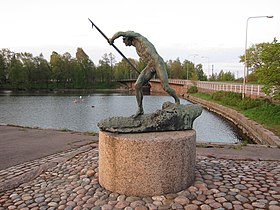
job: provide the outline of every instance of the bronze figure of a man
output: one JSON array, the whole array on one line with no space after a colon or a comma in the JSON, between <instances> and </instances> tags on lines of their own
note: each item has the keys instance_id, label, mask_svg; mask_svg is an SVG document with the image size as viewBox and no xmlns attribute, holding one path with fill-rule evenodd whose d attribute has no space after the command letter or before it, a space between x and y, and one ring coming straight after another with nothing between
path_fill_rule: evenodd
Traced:
<instances>
[{"instance_id":1,"label":"bronze figure of a man","mask_svg":"<svg viewBox=\"0 0 280 210\"><path fill-rule=\"evenodd\" d=\"M146 38L140 34L133 31L128 31L124 32L120 31L120 32L115 33L111 39L109 39L109 44L113 44L114 40L120 37L123 37L123 41L126 46L134 46L140 58L141 58L148 64L139 75L135 84L136 97L138 106L138 109L134 117L144 114L143 105L142 103L143 99L143 94L142 87L156 74L160 80L163 88L168 94L174 98L175 102L179 105L180 101L174 89L171 88L168 82L168 77L165 64L163 59L157 52L153 44Z\"/></svg>"}]
</instances>

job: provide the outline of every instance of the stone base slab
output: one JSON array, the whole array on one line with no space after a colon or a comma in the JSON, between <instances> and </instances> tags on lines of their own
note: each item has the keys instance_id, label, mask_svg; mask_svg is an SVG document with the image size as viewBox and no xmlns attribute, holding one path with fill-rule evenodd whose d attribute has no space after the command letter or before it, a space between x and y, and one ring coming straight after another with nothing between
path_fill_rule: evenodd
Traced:
<instances>
[{"instance_id":1,"label":"stone base slab","mask_svg":"<svg viewBox=\"0 0 280 210\"><path fill-rule=\"evenodd\" d=\"M145 133L121 134L99 131L99 183L108 190L122 194L138 196L151 196L177 192L185 189L193 183L195 176L196 142L196 134L194 130L188 130L184 131L155 132Z\"/></svg>"}]
</instances>

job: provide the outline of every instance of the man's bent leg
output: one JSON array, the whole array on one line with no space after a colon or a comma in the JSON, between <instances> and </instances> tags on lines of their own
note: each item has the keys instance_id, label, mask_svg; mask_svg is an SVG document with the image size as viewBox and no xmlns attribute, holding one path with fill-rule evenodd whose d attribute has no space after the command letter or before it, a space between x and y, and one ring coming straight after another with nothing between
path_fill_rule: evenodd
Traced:
<instances>
[{"instance_id":1,"label":"man's bent leg","mask_svg":"<svg viewBox=\"0 0 280 210\"><path fill-rule=\"evenodd\" d=\"M180 101L177 95L175 90L170 87L168 83L164 83L166 84L162 84L163 88L168 94L174 98L176 104L180 104Z\"/></svg>"},{"instance_id":2,"label":"man's bent leg","mask_svg":"<svg viewBox=\"0 0 280 210\"><path fill-rule=\"evenodd\" d=\"M138 109L135 115L133 116L135 117L139 117L137 116L142 115L144 114L143 105L142 100L143 102L143 86L144 80L143 82L144 78L144 69L139 76L135 84L136 99L138 107Z\"/></svg>"},{"instance_id":3,"label":"man's bent leg","mask_svg":"<svg viewBox=\"0 0 280 210\"><path fill-rule=\"evenodd\" d=\"M138 107L138 109L135 115L134 116L134 117L138 117L139 115L143 115L144 113L142 101L143 101L143 94L142 85L143 84L139 83L136 82L135 84L136 98L137 103Z\"/></svg>"},{"instance_id":4,"label":"man's bent leg","mask_svg":"<svg viewBox=\"0 0 280 210\"><path fill-rule=\"evenodd\" d=\"M176 104L180 104L180 101L174 89L171 88L169 84L167 72L165 68L165 63L164 65L163 59L160 59L160 61L157 66L156 64L157 71L157 75L159 78L161 82L163 88L168 94L174 98Z\"/></svg>"},{"instance_id":5,"label":"man's bent leg","mask_svg":"<svg viewBox=\"0 0 280 210\"><path fill-rule=\"evenodd\" d=\"M152 78L155 73L155 72L152 67L147 66L141 73L138 77L138 78L135 84L136 97L138 106L138 109L135 115L133 116L136 117L140 115L143 115L144 113L142 101L143 101L143 86L147 83L148 83L151 78Z\"/></svg>"}]
</instances>

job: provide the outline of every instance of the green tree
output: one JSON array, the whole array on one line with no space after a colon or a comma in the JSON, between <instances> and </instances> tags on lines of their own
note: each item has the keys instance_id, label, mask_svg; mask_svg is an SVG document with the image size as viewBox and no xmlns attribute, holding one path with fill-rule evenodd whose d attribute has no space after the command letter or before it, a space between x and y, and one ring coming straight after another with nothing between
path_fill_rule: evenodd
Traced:
<instances>
[{"instance_id":1,"label":"green tree","mask_svg":"<svg viewBox=\"0 0 280 210\"><path fill-rule=\"evenodd\" d=\"M234 73L229 72L231 71L225 72L222 70L221 70L218 75L216 73L216 80L219 81L234 81L235 79Z\"/></svg>"},{"instance_id":2,"label":"green tree","mask_svg":"<svg viewBox=\"0 0 280 210\"><path fill-rule=\"evenodd\" d=\"M126 60L122 59L120 62L116 63L116 64L113 69L114 74L114 78L117 80L126 79L131 79L132 77L132 73L133 73L130 66Z\"/></svg>"},{"instance_id":3,"label":"green tree","mask_svg":"<svg viewBox=\"0 0 280 210\"><path fill-rule=\"evenodd\" d=\"M50 57L50 62L52 74L52 79L53 77L55 84L56 82L57 87L58 85L63 78L63 74L62 72L63 66L62 68L63 62L61 57L57 52L53 51Z\"/></svg>"},{"instance_id":4,"label":"green tree","mask_svg":"<svg viewBox=\"0 0 280 210\"><path fill-rule=\"evenodd\" d=\"M51 70L48 62L43 56L43 54L39 54L41 55L35 57L34 60L35 66L35 70L33 73L32 78L33 82L34 82L40 85L38 86L42 88L45 83L45 87L48 88L49 82L51 78Z\"/></svg>"},{"instance_id":5,"label":"green tree","mask_svg":"<svg viewBox=\"0 0 280 210\"><path fill-rule=\"evenodd\" d=\"M248 68L257 76L258 81L264 85L264 89L265 93L273 95L273 98L280 99L280 81L279 77L280 73L280 43L275 39L270 43L262 43L254 45L246 51L247 63ZM241 55L240 58L240 62L244 62L245 55Z\"/></svg>"},{"instance_id":6,"label":"green tree","mask_svg":"<svg viewBox=\"0 0 280 210\"><path fill-rule=\"evenodd\" d=\"M110 66L109 77L108 77L110 84L111 82L114 78L113 69L114 64L116 63L115 56L111 53L109 53L109 58Z\"/></svg>"},{"instance_id":7,"label":"green tree","mask_svg":"<svg viewBox=\"0 0 280 210\"><path fill-rule=\"evenodd\" d=\"M264 90L267 94L272 94L276 99L280 99L280 48L280 43L275 39L272 43L268 44L262 51L260 57L261 60L263 64L256 69L256 73L258 77L260 82L265 85Z\"/></svg>"},{"instance_id":8,"label":"green tree","mask_svg":"<svg viewBox=\"0 0 280 210\"><path fill-rule=\"evenodd\" d=\"M130 60L131 62L135 64L135 65L139 72L140 70L140 72L147 66L147 62L146 62L141 58L140 57L138 63L137 60L133 59ZM135 80L138 76L138 73L130 67L131 71L131 78L135 78Z\"/></svg>"},{"instance_id":9,"label":"green tree","mask_svg":"<svg viewBox=\"0 0 280 210\"><path fill-rule=\"evenodd\" d=\"M75 66L75 74L78 75L79 79L79 83L81 86L81 80L83 80L83 87L89 87L94 84L94 83L98 76L98 73L94 64L87 54L86 54L82 48L77 48L76 57L79 66Z\"/></svg>"},{"instance_id":10,"label":"green tree","mask_svg":"<svg viewBox=\"0 0 280 210\"><path fill-rule=\"evenodd\" d=\"M197 75L199 81L206 81L207 79L207 77L203 70L203 68L202 64L197 64L199 65L196 65L195 71Z\"/></svg>"},{"instance_id":11,"label":"green tree","mask_svg":"<svg viewBox=\"0 0 280 210\"><path fill-rule=\"evenodd\" d=\"M19 58L22 63L24 70L26 74L26 88L29 89L31 88L32 84L32 82L36 82L36 78L34 78L36 69L34 59L32 54L30 53L25 52L23 53L17 53L18 58Z\"/></svg>"},{"instance_id":12,"label":"green tree","mask_svg":"<svg viewBox=\"0 0 280 210\"><path fill-rule=\"evenodd\" d=\"M72 59L71 54L67 52L66 52L62 55L61 60L62 58L62 67L61 65L62 69L61 70L62 74L62 78L63 86L67 88L71 87L72 85L72 79L71 75L72 77L71 71L72 73L72 67L71 63Z\"/></svg>"},{"instance_id":13,"label":"green tree","mask_svg":"<svg viewBox=\"0 0 280 210\"><path fill-rule=\"evenodd\" d=\"M4 86L2 85L6 82L7 68L6 68L4 56L3 57L0 53L0 86Z\"/></svg>"},{"instance_id":14,"label":"green tree","mask_svg":"<svg viewBox=\"0 0 280 210\"><path fill-rule=\"evenodd\" d=\"M180 61L178 57L175 61L171 60L170 60L166 63L167 67L167 71L168 71L169 78L174 79L181 79L183 75L181 62Z\"/></svg>"},{"instance_id":15,"label":"green tree","mask_svg":"<svg viewBox=\"0 0 280 210\"><path fill-rule=\"evenodd\" d=\"M246 65L250 72L252 72L256 70L256 69L262 65L261 54L262 51L267 47L268 43L258 43L260 44L255 44L251 46L251 47L246 50ZM241 55L240 58L240 62L245 62L245 55Z\"/></svg>"},{"instance_id":16,"label":"green tree","mask_svg":"<svg viewBox=\"0 0 280 210\"><path fill-rule=\"evenodd\" d=\"M7 83L9 75L8 74L8 67L10 66L11 60L13 57L15 53L6 48L4 48L0 50L0 85L3 86L3 84Z\"/></svg>"},{"instance_id":17,"label":"green tree","mask_svg":"<svg viewBox=\"0 0 280 210\"><path fill-rule=\"evenodd\" d=\"M12 87L18 89L22 89L26 88L27 75L23 65L20 60L16 58L16 56L15 54L11 60L11 61L10 65L8 69L9 79L10 82Z\"/></svg>"},{"instance_id":18,"label":"green tree","mask_svg":"<svg viewBox=\"0 0 280 210\"><path fill-rule=\"evenodd\" d=\"M184 60L182 67L183 71L183 75L182 79L189 79L193 76L192 75L195 71L194 63L192 63L192 62L188 60Z\"/></svg>"},{"instance_id":19,"label":"green tree","mask_svg":"<svg viewBox=\"0 0 280 210\"><path fill-rule=\"evenodd\" d=\"M85 80L85 76L82 66L78 61L77 59L72 59L71 64L72 68L71 75L73 83L73 86L76 88L85 88L86 83Z\"/></svg>"},{"instance_id":20,"label":"green tree","mask_svg":"<svg viewBox=\"0 0 280 210\"><path fill-rule=\"evenodd\" d=\"M99 60L99 66L97 67L98 73L100 80L100 82L105 82L103 83L109 84L111 83L110 78L111 78L110 73L111 72L110 59L107 53L106 53L101 57L103 58Z\"/></svg>"},{"instance_id":21,"label":"green tree","mask_svg":"<svg viewBox=\"0 0 280 210\"><path fill-rule=\"evenodd\" d=\"M58 84L64 88L68 88L72 86L72 77L71 71L72 73L72 68L71 64L72 58L70 53L66 52L62 55L60 55L56 52L53 52L51 56L50 62L52 71L53 77L58 87Z\"/></svg>"},{"instance_id":22,"label":"green tree","mask_svg":"<svg viewBox=\"0 0 280 210\"><path fill-rule=\"evenodd\" d=\"M209 79L209 81L217 81L218 79L218 74L216 73L213 74L213 72Z\"/></svg>"}]
</instances>

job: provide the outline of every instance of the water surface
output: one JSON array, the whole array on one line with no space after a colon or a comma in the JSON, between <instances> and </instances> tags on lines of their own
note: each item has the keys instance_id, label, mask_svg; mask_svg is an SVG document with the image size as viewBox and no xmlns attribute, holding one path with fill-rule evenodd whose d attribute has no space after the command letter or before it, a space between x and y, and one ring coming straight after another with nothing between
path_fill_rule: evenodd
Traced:
<instances>
[{"instance_id":1,"label":"water surface","mask_svg":"<svg viewBox=\"0 0 280 210\"><path fill-rule=\"evenodd\" d=\"M96 93L82 96L82 100L78 95L67 95L23 96L5 94L0 97L0 123L34 127L60 129L67 129L76 131L91 132L98 132L97 123L102 119L115 116L129 116L135 114L137 106L135 96L131 96L121 93ZM238 129L233 125L219 116L204 109L202 115L194 121L194 128L197 133L197 141L235 143L239 142L243 137ZM166 101L173 102L173 98L166 96L145 96L143 101L145 113L150 113L160 109L162 104ZM181 99L181 104L188 104L191 102Z\"/></svg>"}]
</instances>

